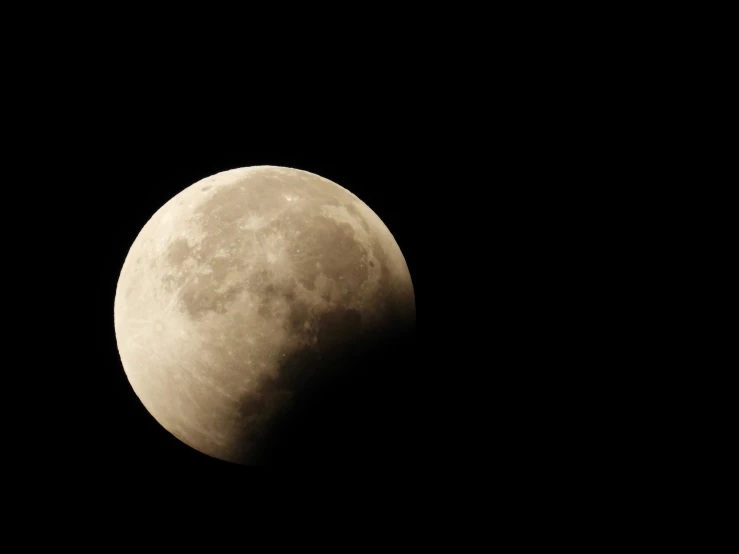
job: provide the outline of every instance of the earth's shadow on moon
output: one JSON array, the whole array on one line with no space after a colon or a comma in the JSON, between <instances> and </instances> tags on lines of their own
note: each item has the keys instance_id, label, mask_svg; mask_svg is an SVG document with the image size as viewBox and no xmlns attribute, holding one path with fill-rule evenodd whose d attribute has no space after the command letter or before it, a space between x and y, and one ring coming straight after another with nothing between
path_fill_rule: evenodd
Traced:
<instances>
[{"instance_id":1,"label":"earth's shadow on moon","mask_svg":"<svg viewBox=\"0 0 739 554\"><path fill-rule=\"evenodd\" d=\"M281 364L278 378L262 382L257 391L242 398L242 409L245 414L263 408L258 399L274 397L279 390L292 392L291 405L261 429L249 431L250 442L243 441L239 462L249 465L266 466L323 465L399 462L413 455L413 443L415 407L413 391L420 377L415 363L415 325L402 328L391 324L379 329L361 331L357 316L348 309L331 313L321 324L322 333L315 347L300 349L287 356Z\"/></svg>"}]
</instances>

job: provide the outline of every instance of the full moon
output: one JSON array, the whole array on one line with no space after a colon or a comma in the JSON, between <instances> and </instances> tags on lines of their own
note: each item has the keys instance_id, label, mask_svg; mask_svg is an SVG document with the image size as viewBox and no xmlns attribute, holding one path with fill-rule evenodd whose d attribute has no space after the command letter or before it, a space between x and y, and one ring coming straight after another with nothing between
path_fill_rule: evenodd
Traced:
<instances>
[{"instance_id":1,"label":"full moon","mask_svg":"<svg viewBox=\"0 0 739 554\"><path fill-rule=\"evenodd\" d=\"M416 315L414 290L406 261L393 235L374 212L353 194L332 181L306 171L276 166L254 166L221 172L189 186L162 206L143 227L128 252L118 280L114 304L114 325L118 350L127 379L145 408L165 429L187 445L207 455L230 462L253 465L264 459L274 433L310 386L334 374L352 372L355 361L385 339L413 329Z\"/></svg>"}]
</instances>

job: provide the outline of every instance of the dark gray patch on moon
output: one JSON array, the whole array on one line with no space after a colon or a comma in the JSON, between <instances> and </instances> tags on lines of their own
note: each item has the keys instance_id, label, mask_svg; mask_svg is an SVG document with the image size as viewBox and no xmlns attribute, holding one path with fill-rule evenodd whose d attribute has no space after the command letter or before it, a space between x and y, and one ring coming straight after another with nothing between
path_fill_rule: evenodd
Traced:
<instances>
[{"instance_id":1,"label":"dark gray patch on moon","mask_svg":"<svg viewBox=\"0 0 739 554\"><path fill-rule=\"evenodd\" d=\"M176 238L168 247L166 253L166 258L169 264L176 267L182 264L190 254L191 250L187 240L183 238Z\"/></svg>"}]
</instances>

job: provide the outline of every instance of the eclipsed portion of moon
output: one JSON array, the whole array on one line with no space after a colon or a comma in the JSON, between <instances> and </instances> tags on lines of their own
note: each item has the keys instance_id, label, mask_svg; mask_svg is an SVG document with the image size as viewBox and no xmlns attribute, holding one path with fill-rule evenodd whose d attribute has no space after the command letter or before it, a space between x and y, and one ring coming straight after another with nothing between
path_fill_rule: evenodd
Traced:
<instances>
[{"instance_id":1,"label":"eclipsed portion of moon","mask_svg":"<svg viewBox=\"0 0 739 554\"><path fill-rule=\"evenodd\" d=\"M124 370L132 387L148 411L167 430L193 448L214 457L238 463L251 463L261 455L272 429L308 384L326 372L353 370L346 352L370 348L384 335L402 332L416 324L414 291L406 262L393 236L377 215L356 196L333 182L307 171L271 166L256 166L222 172L191 185L160 208L141 230L127 255L117 286L114 309L116 339Z\"/></svg>"}]
</instances>

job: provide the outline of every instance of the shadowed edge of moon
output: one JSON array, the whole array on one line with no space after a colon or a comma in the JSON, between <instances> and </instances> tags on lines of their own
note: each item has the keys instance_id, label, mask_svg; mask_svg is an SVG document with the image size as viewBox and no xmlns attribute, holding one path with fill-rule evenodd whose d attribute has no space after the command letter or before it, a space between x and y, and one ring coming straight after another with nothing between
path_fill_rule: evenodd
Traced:
<instances>
[{"instance_id":1,"label":"shadowed edge of moon","mask_svg":"<svg viewBox=\"0 0 739 554\"><path fill-rule=\"evenodd\" d=\"M359 400L373 393L380 400L388 387L394 387L393 376L386 373L389 367L398 369L398 352L408 349L415 332L415 322L387 320L374 328L362 327L358 311L340 308L321 316L318 341L315 345L294 349L280 364L276 378L263 377L253 390L240 398L242 416L261 412L267 408L263 402L282 397L287 399L268 420L261 420L257 428L245 429L241 439L236 442L232 462L251 465L280 465L296 463L330 462L325 458L343 447L340 442L348 439L339 429L344 425L357 423L356 434L364 432L359 421L373 414L380 419L383 405L367 405ZM354 445L362 437L350 437ZM379 447L368 442L367 449ZM358 414L360 409L367 413Z\"/></svg>"}]
</instances>

